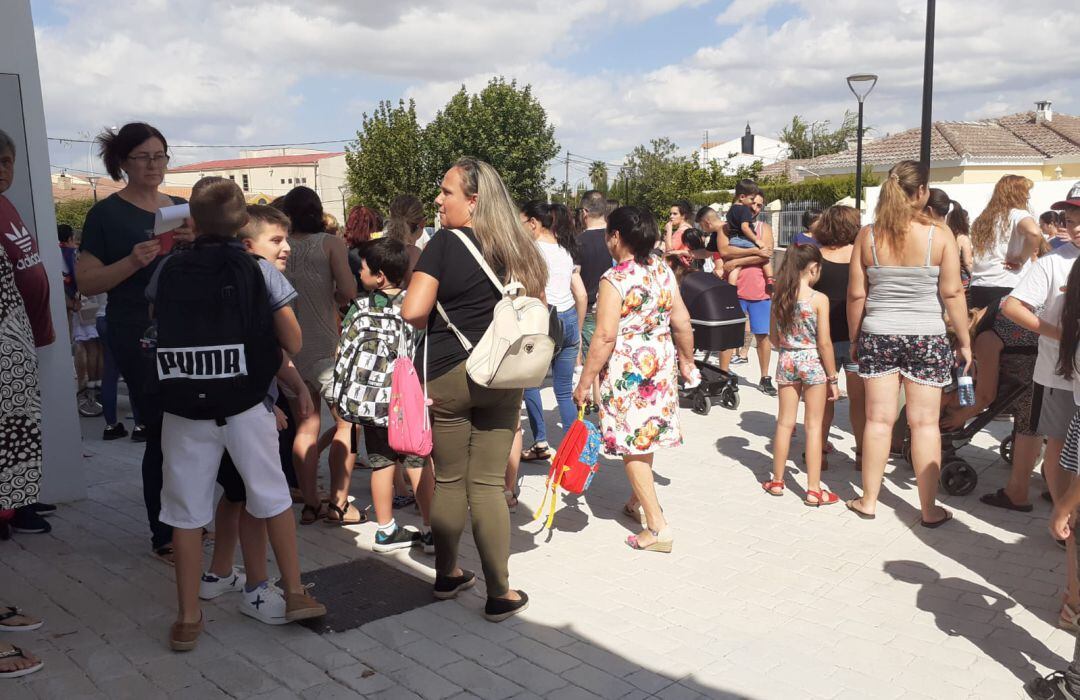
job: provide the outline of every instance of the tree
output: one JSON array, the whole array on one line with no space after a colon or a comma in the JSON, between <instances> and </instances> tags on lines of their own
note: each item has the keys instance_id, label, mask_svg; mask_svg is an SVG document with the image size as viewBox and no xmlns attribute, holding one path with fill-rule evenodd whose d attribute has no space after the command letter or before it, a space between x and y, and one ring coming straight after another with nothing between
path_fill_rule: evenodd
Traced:
<instances>
[{"instance_id":1,"label":"tree","mask_svg":"<svg viewBox=\"0 0 1080 700\"><path fill-rule=\"evenodd\" d=\"M590 165L588 175L593 189L606 194L608 191L608 172L607 165L602 161L595 161Z\"/></svg>"},{"instance_id":2,"label":"tree","mask_svg":"<svg viewBox=\"0 0 1080 700\"><path fill-rule=\"evenodd\" d=\"M400 193L415 193L425 202L433 202L436 187L424 160L423 133L417 120L414 101L399 100L397 107L393 107L389 101L381 101L370 117L365 112L355 145L347 149L346 157L347 171L346 176L351 204L360 203L380 211L385 215L393 198Z\"/></svg>"},{"instance_id":3,"label":"tree","mask_svg":"<svg viewBox=\"0 0 1080 700\"><path fill-rule=\"evenodd\" d=\"M463 86L426 127L423 140L429 164L429 179L438 180L457 158L467 155L476 157L489 163L498 170L513 197L519 201L545 197L546 191L553 181L547 175L547 165L560 151L554 137L554 127L548 124L546 111L533 95L530 86L519 88L516 82L499 77L492 79L479 94L469 95Z\"/></svg>"},{"instance_id":4,"label":"tree","mask_svg":"<svg viewBox=\"0 0 1080 700\"><path fill-rule=\"evenodd\" d=\"M65 224L69 225L76 230L80 230L84 223L86 215L95 203L93 199L88 198L84 199L76 199L54 202L57 224Z\"/></svg>"},{"instance_id":5,"label":"tree","mask_svg":"<svg viewBox=\"0 0 1080 700\"><path fill-rule=\"evenodd\" d=\"M807 124L800 115L793 116L791 123L780 131L779 139L789 146L789 157L795 159L806 159L847 150L847 142L857 136L857 115L846 110L840 128L834 131L820 130L811 124Z\"/></svg>"}]
</instances>

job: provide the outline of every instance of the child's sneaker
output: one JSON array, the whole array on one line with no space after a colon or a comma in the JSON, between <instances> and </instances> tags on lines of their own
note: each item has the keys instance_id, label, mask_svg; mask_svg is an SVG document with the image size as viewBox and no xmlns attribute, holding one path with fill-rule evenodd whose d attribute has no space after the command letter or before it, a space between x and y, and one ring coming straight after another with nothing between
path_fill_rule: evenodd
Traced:
<instances>
[{"instance_id":1,"label":"child's sneaker","mask_svg":"<svg viewBox=\"0 0 1080 700\"><path fill-rule=\"evenodd\" d=\"M245 574L233 567L231 574L223 577L219 577L209 572L204 573L200 581L199 598L203 600L211 600L226 593L243 591L246 580Z\"/></svg>"},{"instance_id":2,"label":"child's sneaker","mask_svg":"<svg viewBox=\"0 0 1080 700\"><path fill-rule=\"evenodd\" d=\"M432 531L429 530L420 536L420 542L422 545L424 554L431 555L435 554L435 545Z\"/></svg>"},{"instance_id":3,"label":"child's sneaker","mask_svg":"<svg viewBox=\"0 0 1080 700\"><path fill-rule=\"evenodd\" d=\"M402 527L398 526L388 533L381 530L376 530L375 541L372 549L377 552L388 552L400 549L409 548L421 542L421 536L419 532L412 528Z\"/></svg>"},{"instance_id":4,"label":"child's sneaker","mask_svg":"<svg viewBox=\"0 0 1080 700\"><path fill-rule=\"evenodd\" d=\"M266 581L251 591L243 590L243 598L239 606L240 612L269 625L282 625L291 621L287 616L287 608L285 600L280 590L274 586L270 586Z\"/></svg>"},{"instance_id":5,"label":"child's sneaker","mask_svg":"<svg viewBox=\"0 0 1080 700\"><path fill-rule=\"evenodd\" d=\"M307 590L312 584L308 584L301 593L292 593L286 596L286 617L289 622L321 617L326 615L326 607L315 599Z\"/></svg>"}]
</instances>

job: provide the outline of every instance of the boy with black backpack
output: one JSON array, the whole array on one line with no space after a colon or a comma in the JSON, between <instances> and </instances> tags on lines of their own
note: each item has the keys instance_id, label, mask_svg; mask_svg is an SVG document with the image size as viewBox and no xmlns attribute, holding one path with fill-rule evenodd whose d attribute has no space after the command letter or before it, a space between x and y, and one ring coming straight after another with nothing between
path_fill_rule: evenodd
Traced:
<instances>
[{"instance_id":1,"label":"boy with black backpack","mask_svg":"<svg viewBox=\"0 0 1080 700\"><path fill-rule=\"evenodd\" d=\"M173 526L179 612L170 632L170 647L177 651L193 650L204 625L198 598L202 562L201 531L213 518L215 481L223 453L227 448L245 485L249 514L264 519L281 576L287 622L322 616L326 611L301 584L291 497L278 459L276 423L267 395L281 364L283 349L293 355L301 347L301 334L294 313L287 304L271 302L272 291L289 286L272 264L250 255L234 236L249 220L242 192L234 182L217 177L201 179L193 188L190 206L196 239L191 248L170 256L157 269L147 288L157 325L156 367L163 410L162 449L164 457L161 520ZM267 584L261 591L267 605L281 604L281 593Z\"/></svg>"},{"instance_id":2,"label":"boy with black backpack","mask_svg":"<svg viewBox=\"0 0 1080 700\"><path fill-rule=\"evenodd\" d=\"M351 422L363 425L369 465L371 469L371 493L378 526L373 547L375 552L387 552L422 545L426 553L434 553L434 544L430 531L422 533L410 527L399 527L393 515L394 476L403 463L412 485L426 527L434 484L434 473L429 461L422 457L399 454L389 446L387 420L390 399L391 377L394 362L400 353L412 354L418 332L401 318L401 307L405 294L401 286L409 265L408 251L404 243L395 239L381 238L366 244L358 251L361 261L359 277L367 294L358 296L345 320L339 346L332 390L338 415Z\"/></svg>"}]
</instances>

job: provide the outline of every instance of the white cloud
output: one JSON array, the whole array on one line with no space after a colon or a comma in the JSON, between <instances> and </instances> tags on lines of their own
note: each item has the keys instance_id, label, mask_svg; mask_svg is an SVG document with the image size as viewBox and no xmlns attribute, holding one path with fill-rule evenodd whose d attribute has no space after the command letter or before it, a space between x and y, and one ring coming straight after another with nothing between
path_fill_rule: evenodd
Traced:
<instances>
[{"instance_id":1,"label":"white cloud","mask_svg":"<svg viewBox=\"0 0 1080 700\"><path fill-rule=\"evenodd\" d=\"M421 117L429 118L462 83L477 90L494 74L531 84L557 128L557 138L573 152L618 161L630 147L666 135L692 149L708 129L713 140L739 136L748 120L757 133L772 136L797 113L810 120L831 119L834 125L856 104L843 79L850 72L876 72L881 80L867 103L867 122L883 134L915 126L919 122L925 2L869 3L862 0L736 0L716 10L721 38L677 62L643 71L584 72L555 63L569 45L598 41L617 43L620 28L676 9L702 5L706 0L476 0L467 4L417 0L271 0L99 3L53 0L69 17L69 23L39 27L37 35L50 133L69 135L138 117L161 125L173 142L227 143L345 136L355 129L359 113L381 99L415 96ZM1029 109L1036 99L1053 98L1056 110L1080 114L1075 75L1080 74L1080 48L1068 32L1080 23L1076 0L1042 0L1038 8L1005 0L961 0L938 4L934 118L968 119ZM338 112L340 119L321 119L318 128L296 122L299 105ZM360 90L350 84L403 85L402 95ZM769 28L764 19L774 8L792 12L791 20ZM321 94L327 81L342 86L338 95Z\"/></svg>"}]
</instances>

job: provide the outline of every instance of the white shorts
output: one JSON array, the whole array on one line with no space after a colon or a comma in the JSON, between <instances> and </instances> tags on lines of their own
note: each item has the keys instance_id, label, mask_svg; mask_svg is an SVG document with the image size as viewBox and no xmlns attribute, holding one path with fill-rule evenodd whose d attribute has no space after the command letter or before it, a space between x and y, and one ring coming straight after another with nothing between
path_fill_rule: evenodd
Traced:
<instances>
[{"instance_id":1,"label":"white shorts","mask_svg":"<svg viewBox=\"0 0 1080 700\"><path fill-rule=\"evenodd\" d=\"M212 521L215 509L214 497L216 480L223 453L227 449L244 483L247 495L246 508L254 518L270 518L290 509L292 505L288 485L280 465L275 415L261 402L255 406L230 418L221 427L212 420L192 420L168 413L164 413L161 436L161 445L164 457L160 520L171 526L184 529L202 528Z\"/></svg>"}]
</instances>

